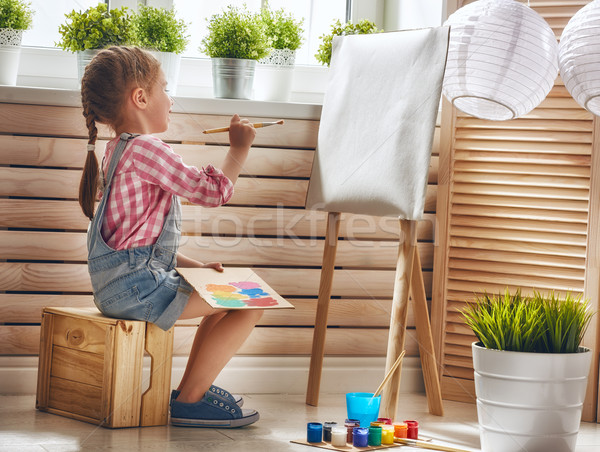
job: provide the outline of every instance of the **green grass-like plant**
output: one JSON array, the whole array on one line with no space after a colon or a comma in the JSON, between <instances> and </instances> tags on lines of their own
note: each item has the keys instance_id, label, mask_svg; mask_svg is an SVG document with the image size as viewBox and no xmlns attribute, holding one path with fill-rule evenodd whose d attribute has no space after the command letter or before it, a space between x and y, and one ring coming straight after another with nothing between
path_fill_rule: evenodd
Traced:
<instances>
[{"instance_id":1,"label":"green grass-like plant","mask_svg":"<svg viewBox=\"0 0 600 452\"><path fill-rule=\"evenodd\" d=\"M132 23L134 39L134 43L139 46L148 49L163 52L171 52L179 54L183 52L188 42L188 35L186 35L188 25L182 20L178 20L174 10L167 10L163 8L140 5L138 7L138 12L133 16Z\"/></svg>"},{"instance_id":2,"label":"green grass-like plant","mask_svg":"<svg viewBox=\"0 0 600 452\"><path fill-rule=\"evenodd\" d=\"M265 26L259 13L250 13L244 4L242 8L229 5L222 13L213 15L208 21L208 35L203 39L200 50L212 58L230 58L258 60L268 55L271 44L270 39L266 36Z\"/></svg>"},{"instance_id":3,"label":"green grass-like plant","mask_svg":"<svg viewBox=\"0 0 600 452\"><path fill-rule=\"evenodd\" d=\"M285 49L296 50L302 43L302 35L304 31L302 27L304 19L297 21L291 14L287 14L283 8L273 11L268 4L261 10L261 18L265 26L267 35L271 40L271 45L273 49Z\"/></svg>"},{"instance_id":4,"label":"green grass-like plant","mask_svg":"<svg viewBox=\"0 0 600 452\"><path fill-rule=\"evenodd\" d=\"M131 19L128 8L124 7L109 10L104 2L95 7L90 8L84 12L74 10L66 15L67 23L58 26L62 38L56 45L62 49L74 52L90 49L101 49L113 45L125 45L133 42L132 28L130 24Z\"/></svg>"},{"instance_id":5,"label":"green grass-like plant","mask_svg":"<svg viewBox=\"0 0 600 452\"><path fill-rule=\"evenodd\" d=\"M31 7L31 3L28 3L21 0L0 0L0 28L8 28L16 30L27 30L31 27L34 13Z\"/></svg>"},{"instance_id":6,"label":"green grass-like plant","mask_svg":"<svg viewBox=\"0 0 600 452\"><path fill-rule=\"evenodd\" d=\"M583 301L581 296L574 297L568 292L563 299L551 292L545 295L535 290L533 297L523 297L519 289L512 295L507 288L505 293L491 296L486 293L482 296L477 298L477 302L461 310L467 324L473 331L481 343L489 349L524 352L551 353L577 353L585 331L593 314L588 311L588 301Z\"/></svg>"},{"instance_id":7,"label":"green grass-like plant","mask_svg":"<svg viewBox=\"0 0 600 452\"><path fill-rule=\"evenodd\" d=\"M322 41L319 47L317 54L315 54L316 59L322 64L330 65L332 53L332 41L335 36L341 36L359 34L365 34L378 33L384 31L377 29L376 24L366 19L364 19L355 24L349 22L342 24L338 19L332 24L330 34L319 36Z\"/></svg>"}]
</instances>

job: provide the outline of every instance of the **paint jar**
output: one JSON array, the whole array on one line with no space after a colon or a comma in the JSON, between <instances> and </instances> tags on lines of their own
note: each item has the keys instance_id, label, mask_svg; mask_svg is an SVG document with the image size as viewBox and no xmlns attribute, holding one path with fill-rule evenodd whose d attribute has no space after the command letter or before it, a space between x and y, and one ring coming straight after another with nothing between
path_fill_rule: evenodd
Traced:
<instances>
[{"instance_id":1,"label":"paint jar","mask_svg":"<svg viewBox=\"0 0 600 452\"><path fill-rule=\"evenodd\" d=\"M307 442L312 443L318 443L322 442L322 433L323 427L321 423L311 422L307 424Z\"/></svg>"},{"instance_id":2,"label":"paint jar","mask_svg":"<svg viewBox=\"0 0 600 452\"><path fill-rule=\"evenodd\" d=\"M392 419L388 418L381 417L377 419L377 422L380 422L384 424L391 425L393 424Z\"/></svg>"},{"instance_id":3,"label":"paint jar","mask_svg":"<svg viewBox=\"0 0 600 452\"><path fill-rule=\"evenodd\" d=\"M394 437L399 438L407 438L407 432L408 426L404 423L395 423L393 424L394 428Z\"/></svg>"},{"instance_id":4,"label":"paint jar","mask_svg":"<svg viewBox=\"0 0 600 452\"><path fill-rule=\"evenodd\" d=\"M390 445L394 444L394 427L395 426L386 424L382 426L382 436L381 443L384 445Z\"/></svg>"},{"instance_id":5,"label":"paint jar","mask_svg":"<svg viewBox=\"0 0 600 452\"><path fill-rule=\"evenodd\" d=\"M348 418L356 419L360 420L361 427L369 427L370 423L377 420L379 412L381 396L379 395L375 397L373 393L364 393L356 392L354 393L347 393L346 396L347 414Z\"/></svg>"},{"instance_id":6,"label":"paint jar","mask_svg":"<svg viewBox=\"0 0 600 452\"><path fill-rule=\"evenodd\" d=\"M347 429L344 427L338 427L334 426L331 430L331 445L334 447L345 447L347 443Z\"/></svg>"},{"instance_id":7,"label":"paint jar","mask_svg":"<svg viewBox=\"0 0 600 452\"><path fill-rule=\"evenodd\" d=\"M371 426L373 427L369 427L368 440L368 445L371 446L381 446L382 440L382 427L380 426Z\"/></svg>"},{"instance_id":8,"label":"paint jar","mask_svg":"<svg viewBox=\"0 0 600 452\"><path fill-rule=\"evenodd\" d=\"M331 436L332 428L338 425L337 424L336 422L325 422L323 425L323 441L327 442L331 442Z\"/></svg>"},{"instance_id":9,"label":"paint jar","mask_svg":"<svg viewBox=\"0 0 600 452\"><path fill-rule=\"evenodd\" d=\"M368 447L369 428L355 427L353 429L353 447Z\"/></svg>"},{"instance_id":10,"label":"paint jar","mask_svg":"<svg viewBox=\"0 0 600 452\"><path fill-rule=\"evenodd\" d=\"M356 419L346 419L344 424L347 429L347 442L349 443L353 443L353 428L355 427L359 427L360 425L360 421Z\"/></svg>"},{"instance_id":11,"label":"paint jar","mask_svg":"<svg viewBox=\"0 0 600 452\"><path fill-rule=\"evenodd\" d=\"M404 422L407 426L407 438L410 439L418 439L418 422L413 420L405 420Z\"/></svg>"},{"instance_id":12,"label":"paint jar","mask_svg":"<svg viewBox=\"0 0 600 452\"><path fill-rule=\"evenodd\" d=\"M372 427L381 427L385 424L384 423L377 421L373 421L375 422L371 422L370 425Z\"/></svg>"}]
</instances>

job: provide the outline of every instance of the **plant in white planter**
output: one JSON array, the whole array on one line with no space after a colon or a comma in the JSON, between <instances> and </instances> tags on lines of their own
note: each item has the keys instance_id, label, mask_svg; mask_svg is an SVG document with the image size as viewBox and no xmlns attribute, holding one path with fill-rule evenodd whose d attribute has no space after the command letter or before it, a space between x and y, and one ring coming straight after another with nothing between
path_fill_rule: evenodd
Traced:
<instances>
[{"instance_id":1,"label":"plant in white planter","mask_svg":"<svg viewBox=\"0 0 600 452\"><path fill-rule=\"evenodd\" d=\"M188 41L187 29L188 25L182 20L177 19L175 11L162 8L139 5L138 13L133 16L132 23L134 40L135 44L148 50L160 61L167 80L167 93L175 96L180 64L180 54L184 51Z\"/></svg>"},{"instance_id":2,"label":"plant in white planter","mask_svg":"<svg viewBox=\"0 0 600 452\"><path fill-rule=\"evenodd\" d=\"M78 61L78 77L80 82L86 66L98 50L114 45L127 45L133 42L132 28L130 24L131 19L128 8L124 7L108 10L106 3L99 3L96 7L92 7L83 12L74 10L64 16L68 21L58 27L62 39L56 43L57 47L76 53Z\"/></svg>"},{"instance_id":3,"label":"plant in white planter","mask_svg":"<svg viewBox=\"0 0 600 452\"><path fill-rule=\"evenodd\" d=\"M256 62L267 55L270 45L270 41L265 33L265 26L262 21L259 14L249 12L246 7L240 8L229 5L221 14L214 15L209 19L208 34L203 40L200 50L208 55L212 60L212 68L214 96L218 98L234 98L249 99L252 91Z\"/></svg>"},{"instance_id":4,"label":"plant in white planter","mask_svg":"<svg viewBox=\"0 0 600 452\"><path fill-rule=\"evenodd\" d=\"M510 295L508 289L503 296L482 296L477 302L462 311L468 324L480 341L472 345L478 415L482 450L486 452L573 452L575 447L591 360L591 350L580 346L591 317L587 303L569 293L562 299L552 292L546 295L534 291L534 297L522 297L520 291Z\"/></svg>"},{"instance_id":5,"label":"plant in white planter","mask_svg":"<svg viewBox=\"0 0 600 452\"><path fill-rule=\"evenodd\" d=\"M283 8L273 11L267 3L261 11L261 18L265 26L266 33L271 41L271 48L268 56L260 60L257 69L257 81L255 87L255 97L261 100L288 101L290 96L296 51L302 43L304 31L302 27L304 19L296 20L291 14L287 14Z\"/></svg>"},{"instance_id":6,"label":"plant in white planter","mask_svg":"<svg viewBox=\"0 0 600 452\"><path fill-rule=\"evenodd\" d=\"M20 56L22 36L23 32L31 27L32 23L33 11L30 4L20 0L0 0L0 84L9 85L16 85L17 75Z\"/></svg>"}]
</instances>

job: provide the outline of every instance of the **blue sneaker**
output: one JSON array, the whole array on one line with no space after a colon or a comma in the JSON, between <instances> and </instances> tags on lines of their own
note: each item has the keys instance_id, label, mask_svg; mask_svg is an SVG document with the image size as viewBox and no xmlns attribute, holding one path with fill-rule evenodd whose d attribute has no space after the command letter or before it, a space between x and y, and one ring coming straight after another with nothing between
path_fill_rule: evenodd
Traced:
<instances>
[{"instance_id":1,"label":"blue sneaker","mask_svg":"<svg viewBox=\"0 0 600 452\"><path fill-rule=\"evenodd\" d=\"M244 400L242 396L235 394L231 394L227 391L215 385L210 385L209 391L217 394L234 402L241 408L244 404ZM180 391L176 390L172 390L170 398L170 401L169 405L171 405L174 400L180 395Z\"/></svg>"},{"instance_id":2,"label":"blue sneaker","mask_svg":"<svg viewBox=\"0 0 600 452\"><path fill-rule=\"evenodd\" d=\"M175 426L197 427L220 428L237 428L249 425L259 420L259 414L256 410L242 409L236 404L230 400L222 397L213 392L207 391L204 396L199 402L193 403L184 403L173 400L171 407L171 424Z\"/></svg>"}]
</instances>

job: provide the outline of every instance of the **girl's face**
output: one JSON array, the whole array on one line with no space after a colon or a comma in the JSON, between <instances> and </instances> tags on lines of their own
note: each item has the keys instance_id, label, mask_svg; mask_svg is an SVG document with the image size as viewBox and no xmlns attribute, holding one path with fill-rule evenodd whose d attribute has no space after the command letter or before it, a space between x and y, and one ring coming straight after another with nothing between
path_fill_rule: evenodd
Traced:
<instances>
[{"instance_id":1,"label":"girl's face","mask_svg":"<svg viewBox=\"0 0 600 452\"><path fill-rule=\"evenodd\" d=\"M161 70L149 94L148 117L149 122L152 129L150 133L160 133L165 131L168 129L169 121L169 115L172 109L173 101L166 92L167 83L163 71Z\"/></svg>"}]
</instances>

